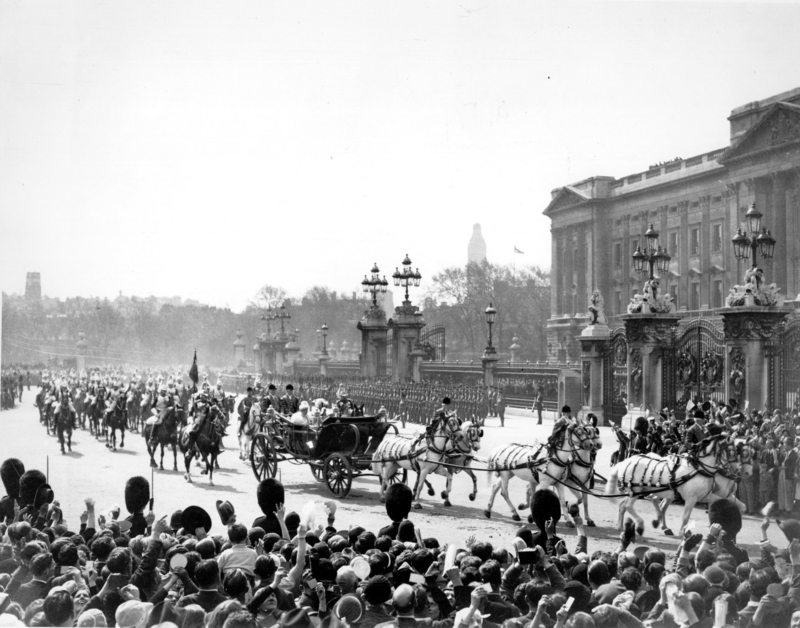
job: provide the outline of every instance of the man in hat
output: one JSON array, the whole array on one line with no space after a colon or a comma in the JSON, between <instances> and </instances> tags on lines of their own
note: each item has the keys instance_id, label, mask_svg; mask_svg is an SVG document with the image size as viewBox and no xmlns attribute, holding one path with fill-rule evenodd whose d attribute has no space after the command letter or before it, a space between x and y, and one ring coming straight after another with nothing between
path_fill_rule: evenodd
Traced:
<instances>
[{"instance_id":1,"label":"man in hat","mask_svg":"<svg viewBox=\"0 0 800 628\"><path fill-rule=\"evenodd\" d=\"M280 400L276 393L276 387L274 384L270 383L267 388L267 393L263 400L261 405L264 412L271 407L274 412L282 412Z\"/></svg>"},{"instance_id":2,"label":"man in hat","mask_svg":"<svg viewBox=\"0 0 800 628\"><path fill-rule=\"evenodd\" d=\"M8 458L0 466L0 478L6 491L6 496L0 499L0 521L10 525L16 517L16 512L20 505L20 479L25 472L24 464L19 460L15 458Z\"/></svg>"},{"instance_id":3,"label":"man in hat","mask_svg":"<svg viewBox=\"0 0 800 628\"><path fill-rule=\"evenodd\" d=\"M20 513L22 517L31 516L32 520L31 525L38 530L44 529L47 525L49 506L54 497L53 492L44 475L41 471L33 469L25 472L20 479L19 494L21 508Z\"/></svg>"},{"instance_id":4,"label":"man in hat","mask_svg":"<svg viewBox=\"0 0 800 628\"><path fill-rule=\"evenodd\" d=\"M343 384L340 384L337 391L337 395L336 408L339 416L349 416L352 409L352 403L347 395L347 391Z\"/></svg>"},{"instance_id":5,"label":"man in hat","mask_svg":"<svg viewBox=\"0 0 800 628\"><path fill-rule=\"evenodd\" d=\"M291 416L298 412L300 403L299 399L294 396L294 388L292 384L288 384L286 387L286 393L280 400L281 413L287 416Z\"/></svg>"},{"instance_id":6,"label":"man in hat","mask_svg":"<svg viewBox=\"0 0 800 628\"><path fill-rule=\"evenodd\" d=\"M126 508L130 514L125 520L131 523L131 527L130 534L132 538L136 536L145 534L149 524L143 513L150 499L150 486L148 481L142 476L135 476L128 479L125 488L125 502Z\"/></svg>"},{"instance_id":7,"label":"man in hat","mask_svg":"<svg viewBox=\"0 0 800 628\"><path fill-rule=\"evenodd\" d=\"M563 432L576 423L576 420L572 417L570 406L564 405L561 410L561 414L554 424L552 433L547 443L552 447L557 446L563 434Z\"/></svg>"},{"instance_id":8,"label":"man in hat","mask_svg":"<svg viewBox=\"0 0 800 628\"><path fill-rule=\"evenodd\" d=\"M238 435L241 436L245 425L246 425L250 417L250 411L255 400L253 387L247 387L247 395L238 403L237 411L239 418L239 424Z\"/></svg>"},{"instance_id":9,"label":"man in hat","mask_svg":"<svg viewBox=\"0 0 800 628\"><path fill-rule=\"evenodd\" d=\"M495 401L495 407L502 427L504 427L504 421L506 406L506 402L505 397L503 393L503 389L498 389L497 394Z\"/></svg>"}]
</instances>

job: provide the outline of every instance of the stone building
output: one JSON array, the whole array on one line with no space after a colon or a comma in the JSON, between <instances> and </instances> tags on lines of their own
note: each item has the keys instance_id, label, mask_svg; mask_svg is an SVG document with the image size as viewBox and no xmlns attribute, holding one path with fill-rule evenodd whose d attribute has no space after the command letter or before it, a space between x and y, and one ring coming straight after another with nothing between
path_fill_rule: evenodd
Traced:
<instances>
[{"instance_id":1,"label":"stone building","mask_svg":"<svg viewBox=\"0 0 800 628\"><path fill-rule=\"evenodd\" d=\"M473 233L468 245L468 263L475 263L479 264L487 259L486 244L481 232L481 226L479 223L475 223L473 227Z\"/></svg>"},{"instance_id":2,"label":"stone building","mask_svg":"<svg viewBox=\"0 0 800 628\"><path fill-rule=\"evenodd\" d=\"M671 257L669 272L661 278L661 289L672 295L678 312L693 316L722 307L730 288L741 281L748 262L736 261L731 239L742 226L749 204L755 203L776 242L774 259L758 263L765 269L767 282L776 282L788 299L793 299L800 289L800 87L790 91L734 108L729 117L731 144L687 159L677 158L624 177L594 176L553 190L551 201L543 213L551 219L552 247L552 317L548 323L548 360L559 361L580 356L580 345L575 339L585 325L587 304L594 287L601 291L612 327L619 324L618 316L625 313L632 296L642 290L643 278L634 272L631 257L637 246L644 246L644 234L651 223L660 235L660 243Z\"/></svg>"},{"instance_id":3,"label":"stone building","mask_svg":"<svg viewBox=\"0 0 800 628\"><path fill-rule=\"evenodd\" d=\"M28 272L26 276L25 299L29 302L41 302L42 298L41 285L41 277L39 272Z\"/></svg>"}]
</instances>

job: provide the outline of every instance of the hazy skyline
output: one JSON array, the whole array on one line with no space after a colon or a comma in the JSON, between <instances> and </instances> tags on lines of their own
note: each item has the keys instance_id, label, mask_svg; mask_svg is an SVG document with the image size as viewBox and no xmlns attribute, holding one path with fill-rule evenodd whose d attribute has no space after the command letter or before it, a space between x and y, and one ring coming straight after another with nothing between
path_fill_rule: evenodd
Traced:
<instances>
[{"instance_id":1,"label":"hazy skyline","mask_svg":"<svg viewBox=\"0 0 800 628\"><path fill-rule=\"evenodd\" d=\"M595 175L622 177L676 156L686 158L728 145L728 116L732 108L800 86L800 73L785 69L800 51L793 29L800 15L796 4L601 2L177 2L0 2L0 117L2 121L0 290L23 294L26 271L41 272L43 293L50 296L176 295L240 311L264 283L281 286L297 298L315 284L350 294L376 261L388 278L407 252L424 277L416 301L434 273L446 266L464 265L473 223L481 223L490 262L511 264L514 246L525 252L515 262L550 267L550 222L541 215L554 188Z\"/></svg>"}]
</instances>

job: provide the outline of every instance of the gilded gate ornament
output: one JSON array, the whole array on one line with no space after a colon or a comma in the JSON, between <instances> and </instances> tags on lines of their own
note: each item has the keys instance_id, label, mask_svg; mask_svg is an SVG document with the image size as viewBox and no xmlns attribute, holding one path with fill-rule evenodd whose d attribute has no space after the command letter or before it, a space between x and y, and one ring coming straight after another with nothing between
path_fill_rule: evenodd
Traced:
<instances>
[{"instance_id":1,"label":"gilded gate ornament","mask_svg":"<svg viewBox=\"0 0 800 628\"><path fill-rule=\"evenodd\" d=\"M694 357L684 350L678 355L676 363L678 380L681 385L685 387L689 386L693 383L695 379L694 375L695 371L695 361Z\"/></svg>"}]
</instances>

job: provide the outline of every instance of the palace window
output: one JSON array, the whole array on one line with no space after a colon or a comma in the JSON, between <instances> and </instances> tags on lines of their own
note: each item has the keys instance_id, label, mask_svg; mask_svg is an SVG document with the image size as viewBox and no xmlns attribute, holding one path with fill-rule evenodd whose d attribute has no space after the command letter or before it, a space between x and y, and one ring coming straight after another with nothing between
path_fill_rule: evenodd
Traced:
<instances>
[{"instance_id":1,"label":"palace window","mask_svg":"<svg viewBox=\"0 0 800 628\"><path fill-rule=\"evenodd\" d=\"M723 283L721 279L714 279L712 286L712 308L718 308L723 307Z\"/></svg>"},{"instance_id":2,"label":"palace window","mask_svg":"<svg viewBox=\"0 0 800 628\"><path fill-rule=\"evenodd\" d=\"M679 233L677 230L669 233L668 250L669 255L674 259L678 258L679 254Z\"/></svg>"},{"instance_id":3,"label":"palace window","mask_svg":"<svg viewBox=\"0 0 800 628\"><path fill-rule=\"evenodd\" d=\"M711 226L712 252L717 253L722 252L722 239L723 227L722 223L716 223Z\"/></svg>"},{"instance_id":4,"label":"palace window","mask_svg":"<svg viewBox=\"0 0 800 628\"><path fill-rule=\"evenodd\" d=\"M700 256L700 227L695 227L690 230L690 255L695 256Z\"/></svg>"},{"instance_id":5,"label":"palace window","mask_svg":"<svg viewBox=\"0 0 800 628\"><path fill-rule=\"evenodd\" d=\"M700 310L700 282L693 282L690 284L689 299L690 300L689 307L690 310Z\"/></svg>"},{"instance_id":6,"label":"palace window","mask_svg":"<svg viewBox=\"0 0 800 628\"><path fill-rule=\"evenodd\" d=\"M622 264L622 242L615 242L613 252L613 262L615 267L620 267Z\"/></svg>"}]
</instances>

